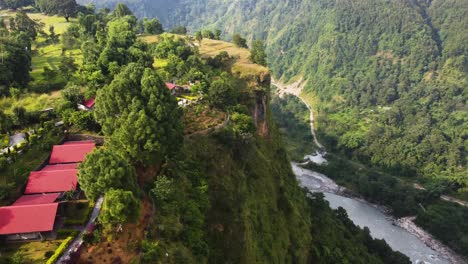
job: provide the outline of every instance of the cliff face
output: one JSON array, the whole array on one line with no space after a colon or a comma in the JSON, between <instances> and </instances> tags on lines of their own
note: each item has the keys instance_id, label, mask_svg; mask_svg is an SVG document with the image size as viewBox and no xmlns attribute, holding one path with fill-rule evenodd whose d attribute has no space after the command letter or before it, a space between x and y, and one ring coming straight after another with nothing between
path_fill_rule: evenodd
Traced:
<instances>
[{"instance_id":1,"label":"cliff face","mask_svg":"<svg viewBox=\"0 0 468 264\"><path fill-rule=\"evenodd\" d=\"M258 134L251 142L233 141L220 134L211 137L197 138L187 144L191 146L195 159L201 162L208 179L210 202L210 208L207 214L207 233L210 251L209 263L308 263L311 240L311 233L305 196L299 187L291 170L287 156L275 127L269 117L269 106L266 94L259 94L255 106L256 110Z\"/></svg>"}]
</instances>

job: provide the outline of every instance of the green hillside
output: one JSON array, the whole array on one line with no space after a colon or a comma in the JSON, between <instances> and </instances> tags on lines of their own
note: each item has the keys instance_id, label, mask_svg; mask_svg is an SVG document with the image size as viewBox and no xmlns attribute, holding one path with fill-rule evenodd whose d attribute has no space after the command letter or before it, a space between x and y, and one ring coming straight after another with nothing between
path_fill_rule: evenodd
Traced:
<instances>
[{"instance_id":1,"label":"green hillside","mask_svg":"<svg viewBox=\"0 0 468 264\"><path fill-rule=\"evenodd\" d=\"M395 174L424 179L442 179L451 184L452 191L467 189L468 180L466 144L468 117L466 103L468 82L466 76L468 70L467 63L468 21L466 0L403 1L365 0L341 1L310 0L304 1L203 1L176 1L167 7L163 1L144 1L137 1L146 8L144 13L139 8L135 9L137 14L161 16L168 28L178 24L186 25L190 30L220 28L224 33L223 37L229 40L234 32L241 32L250 39L258 38L266 40L268 48L269 66L275 76L286 81L295 76L302 76L309 81L305 92L314 94L319 103L315 107L318 112L318 134L329 148L355 158L369 165L380 167ZM114 1L99 1L98 5L107 4Z\"/></svg>"}]
</instances>

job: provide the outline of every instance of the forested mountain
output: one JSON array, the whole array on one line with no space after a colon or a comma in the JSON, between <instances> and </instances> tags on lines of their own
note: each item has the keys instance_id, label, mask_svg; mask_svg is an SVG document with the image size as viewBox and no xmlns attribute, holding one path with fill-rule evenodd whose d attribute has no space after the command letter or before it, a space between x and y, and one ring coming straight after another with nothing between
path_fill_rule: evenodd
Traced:
<instances>
[{"instance_id":1,"label":"forested mountain","mask_svg":"<svg viewBox=\"0 0 468 264\"><path fill-rule=\"evenodd\" d=\"M226 1L215 0L199 1L128 1L139 16L158 16L166 27L185 25L191 30L220 28L223 32L223 37L229 40L234 32L243 33L249 40L260 39L267 41L269 64L275 77L287 81L296 76L301 76L309 82L305 90L317 98L318 124L318 134L330 148L400 175L423 176L428 179L443 179L456 189L466 188L468 183L467 159L468 113L466 103L468 96L468 47L468 0L462 0L371 0L333 1L325 0L285 1L248 0ZM95 1L97 5L113 5L115 1Z\"/></svg>"}]
</instances>

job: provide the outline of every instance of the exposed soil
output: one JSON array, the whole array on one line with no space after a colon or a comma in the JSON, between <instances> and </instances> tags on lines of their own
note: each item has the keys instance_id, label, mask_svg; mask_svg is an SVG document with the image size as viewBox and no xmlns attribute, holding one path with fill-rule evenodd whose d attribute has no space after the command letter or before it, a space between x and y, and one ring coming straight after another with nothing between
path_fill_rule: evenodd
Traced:
<instances>
[{"instance_id":1,"label":"exposed soil","mask_svg":"<svg viewBox=\"0 0 468 264\"><path fill-rule=\"evenodd\" d=\"M123 231L109 243L104 236L101 243L94 245L84 245L82 251L80 258L77 263L82 264L100 263L117 264L131 263L133 259L138 259L140 254L139 250L141 241L144 239L144 232L152 213L152 206L150 200L144 200L142 204L142 210L141 208L140 218L136 224L127 224L123 226Z\"/></svg>"}]
</instances>

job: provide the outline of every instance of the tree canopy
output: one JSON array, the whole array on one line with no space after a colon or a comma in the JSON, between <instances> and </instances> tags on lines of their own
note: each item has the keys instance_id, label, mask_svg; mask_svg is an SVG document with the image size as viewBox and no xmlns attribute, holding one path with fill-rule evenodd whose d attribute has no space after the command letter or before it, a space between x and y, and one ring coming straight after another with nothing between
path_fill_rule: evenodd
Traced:
<instances>
[{"instance_id":1,"label":"tree canopy","mask_svg":"<svg viewBox=\"0 0 468 264\"><path fill-rule=\"evenodd\" d=\"M134 222L138 219L141 205L132 192L119 189L116 190L112 189L106 193L103 204L101 213L99 217L99 221L104 224L110 227L116 228L115 224L122 224L128 222Z\"/></svg>"},{"instance_id":2,"label":"tree canopy","mask_svg":"<svg viewBox=\"0 0 468 264\"><path fill-rule=\"evenodd\" d=\"M96 120L101 124L104 133L109 137L109 141L116 151L120 151L131 160L147 164L157 161L162 161L176 153L183 142L181 119L181 111L178 107L176 99L172 96L159 76L150 68L145 68L138 64L132 63L122 69L110 84L98 92L95 109Z\"/></svg>"},{"instance_id":3,"label":"tree canopy","mask_svg":"<svg viewBox=\"0 0 468 264\"><path fill-rule=\"evenodd\" d=\"M99 148L87 155L85 160L79 167L79 172L78 177L80 186L85 191L87 198L94 200L101 195L106 193L112 189L121 189L136 192L137 188L136 181L136 172L129 162L114 151L106 148Z\"/></svg>"}]
</instances>

